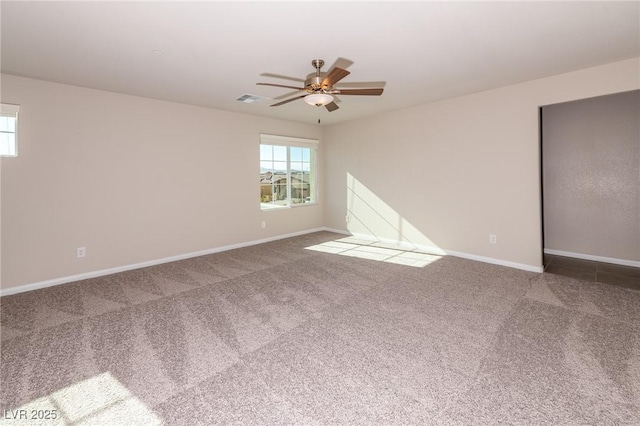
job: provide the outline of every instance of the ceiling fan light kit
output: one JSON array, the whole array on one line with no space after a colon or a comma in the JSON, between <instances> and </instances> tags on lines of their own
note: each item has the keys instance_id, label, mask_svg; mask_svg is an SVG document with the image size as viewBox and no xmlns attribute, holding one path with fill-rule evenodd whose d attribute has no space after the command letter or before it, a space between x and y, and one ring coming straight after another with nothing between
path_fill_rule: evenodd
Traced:
<instances>
[{"instance_id":1,"label":"ceiling fan light kit","mask_svg":"<svg viewBox=\"0 0 640 426\"><path fill-rule=\"evenodd\" d=\"M310 105L320 106L324 106L334 101L334 97L328 94L322 93L314 93L304 97L304 101Z\"/></svg>"},{"instance_id":2,"label":"ceiling fan light kit","mask_svg":"<svg viewBox=\"0 0 640 426\"><path fill-rule=\"evenodd\" d=\"M259 85L288 88L306 92L306 94L301 95L270 105L273 107L279 106L293 101L299 99L303 99L307 104L315 106L324 106L330 112L337 110L339 108L335 101L334 95L361 95L378 96L383 93L383 88L359 89L345 89L333 88L337 83L351 73L343 68L335 66L328 72L321 72L321 68L324 64L323 59L314 59L311 63L316 70L315 72L308 75L305 80L305 87L297 87L293 86L269 83L256 83Z\"/></svg>"}]
</instances>

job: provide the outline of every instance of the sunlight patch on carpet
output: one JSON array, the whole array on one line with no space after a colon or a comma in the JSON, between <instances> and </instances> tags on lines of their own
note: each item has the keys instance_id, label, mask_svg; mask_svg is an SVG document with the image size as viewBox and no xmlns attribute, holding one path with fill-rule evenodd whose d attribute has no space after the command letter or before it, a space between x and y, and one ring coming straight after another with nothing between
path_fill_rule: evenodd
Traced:
<instances>
[{"instance_id":1,"label":"sunlight patch on carpet","mask_svg":"<svg viewBox=\"0 0 640 426\"><path fill-rule=\"evenodd\" d=\"M25 424L25 420L35 422L41 425L78 425L99 424L103 425L128 424L161 425L162 421L141 401L132 394L127 388L108 372L106 372L56 391L46 396L31 401L16 409L6 410L0 422L1 425Z\"/></svg>"},{"instance_id":2,"label":"sunlight patch on carpet","mask_svg":"<svg viewBox=\"0 0 640 426\"><path fill-rule=\"evenodd\" d=\"M394 247L394 245L377 241L372 241L364 240L352 237L348 237L333 241L330 241L307 247L305 249L321 252L384 262L416 267L424 267L442 258L442 255L422 252L415 249L407 249L399 245Z\"/></svg>"}]
</instances>

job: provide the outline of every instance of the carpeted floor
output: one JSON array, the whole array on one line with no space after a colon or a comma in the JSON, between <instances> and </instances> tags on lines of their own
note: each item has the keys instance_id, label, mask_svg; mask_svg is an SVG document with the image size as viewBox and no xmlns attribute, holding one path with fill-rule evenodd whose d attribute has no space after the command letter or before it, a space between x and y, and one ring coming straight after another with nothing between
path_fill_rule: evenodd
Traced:
<instances>
[{"instance_id":1,"label":"carpeted floor","mask_svg":"<svg viewBox=\"0 0 640 426\"><path fill-rule=\"evenodd\" d=\"M381 244L378 251L340 235L324 232L1 298L1 423L13 423L6 418L49 416L50 420L17 420L15 424L299 424L459 424L463 425L528 424L533 425L640 424L640 291L548 274L538 274L451 257L420 257L418 252L401 253Z\"/></svg>"}]
</instances>

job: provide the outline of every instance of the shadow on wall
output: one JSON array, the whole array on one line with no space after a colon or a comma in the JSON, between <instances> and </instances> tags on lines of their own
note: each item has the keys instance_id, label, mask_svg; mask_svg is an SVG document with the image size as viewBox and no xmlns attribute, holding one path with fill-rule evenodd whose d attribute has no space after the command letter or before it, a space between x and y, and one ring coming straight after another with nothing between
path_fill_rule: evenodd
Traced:
<instances>
[{"instance_id":1,"label":"shadow on wall","mask_svg":"<svg viewBox=\"0 0 640 426\"><path fill-rule=\"evenodd\" d=\"M379 197L348 172L346 176L347 192L347 228L353 235L370 238L383 242L389 242L398 243L403 246L421 250L431 254L444 255L444 251Z\"/></svg>"}]
</instances>

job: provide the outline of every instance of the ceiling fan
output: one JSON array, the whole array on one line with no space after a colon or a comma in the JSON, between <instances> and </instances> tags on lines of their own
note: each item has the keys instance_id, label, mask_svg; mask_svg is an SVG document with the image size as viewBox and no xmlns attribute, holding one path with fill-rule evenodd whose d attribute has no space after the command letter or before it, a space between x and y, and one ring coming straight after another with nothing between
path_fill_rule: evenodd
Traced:
<instances>
[{"instance_id":1,"label":"ceiling fan","mask_svg":"<svg viewBox=\"0 0 640 426\"><path fill-rule=\"evenodd\" d=\"M268 83L255 83L258 85L279 87L292 89L306 92L303 94L274 104L270 107L275 107L300 99L304 98L305 102L311 105L320 106L324 106L330 112L339 108L335 101L337 95L359 95L378 96L383 93L383 88L342 89L334 87L337 83L351 73L345 69L335 66L328 72L322 72L321 69L324 64L323 59L315 59L310 62L316 71L308 75L304 81L304 87L299 87Z\"/></svg>"}]
</instances>

